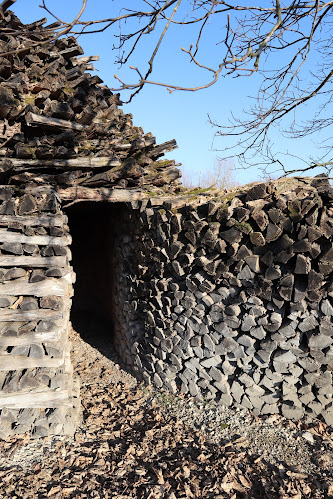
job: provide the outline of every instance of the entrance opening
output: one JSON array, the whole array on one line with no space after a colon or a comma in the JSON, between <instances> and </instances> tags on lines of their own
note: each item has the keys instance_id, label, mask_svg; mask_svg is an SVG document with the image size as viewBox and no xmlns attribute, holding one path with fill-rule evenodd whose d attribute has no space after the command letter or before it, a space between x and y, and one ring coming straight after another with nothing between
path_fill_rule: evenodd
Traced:
<instances>
[{"instance_id":1,"label":"entrance opening","mask_svg":"<svg viewBox=\"0 0 333 499\"><path fill-rule=\"evenodd\" d=\"M112 313L113 269L112 257L114 250L114 243L116 228L120 210L119 204L85 202L81 202L68 207L65 211L68 217L68 221L72 242L71 248L72 254L72 264L76 277L71 313L71 320L74 328L84 340L98 348L103 344L111 347L113 334Z\"/></svg>"}]
</instances>

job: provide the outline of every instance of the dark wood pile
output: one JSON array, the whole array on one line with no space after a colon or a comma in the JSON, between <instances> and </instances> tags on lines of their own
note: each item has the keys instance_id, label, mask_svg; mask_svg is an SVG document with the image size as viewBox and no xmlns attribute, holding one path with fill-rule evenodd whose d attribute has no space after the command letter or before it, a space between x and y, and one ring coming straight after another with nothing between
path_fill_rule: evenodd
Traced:
<instances>
[{"instance_id":1,"label":"dark wood pile","mask_svg":"<svg viewBox=\"0 0 333 499\"><path fill-rule=\"evenodd\" d=\"M45 26L46 18L25 26L11 11L5 11L0 20L0 156L0 184L33 185L50 185L63 188L90 188L111 187L126 188L156 186L174 190L179 184L180 171L176 168L174 160L159 160L163 153L177 147L174 139L158 146L151 133L144 134L142 129L133 125L131 115L122 113L118 94L113 94L96 75L92 76L88 71L94 69L92 62L99 57L82 57L83 51L74 37L61 38L50 41L55 35L56 24ZM5 8L13 2L2 2Z\"/></svg>"}]
</instances>

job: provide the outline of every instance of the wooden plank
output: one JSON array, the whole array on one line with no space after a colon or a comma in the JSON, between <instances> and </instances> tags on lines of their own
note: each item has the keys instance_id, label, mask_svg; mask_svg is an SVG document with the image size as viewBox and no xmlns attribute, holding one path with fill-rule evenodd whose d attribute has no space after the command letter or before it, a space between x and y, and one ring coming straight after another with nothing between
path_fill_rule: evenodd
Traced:
<instances>
[{"instance_id":1,"label":"wooden plank","mask_svg":"<svg viewBox=\"0 0 333 499\"><path fill-rule=\"evenodd\" d=\"M60 340L63 328L58 328L53 331L47 332L48 333L43 332L39 333L33 332L30 334L25 334L20 337L0 337L0 346L16 346L29 345L35 343L56 342Z\"/></svg>"},{"instance_id":2,"label":"wooden plank","mask_svg":"<svg viewBox=\"0 0 333 499\"><path fill-rule=\"evenodd\" d=\"M0 309L0 321L7 322L19 322L40 320L49 319L58 320L63 318L63 309L59 310L41 309L32 310L26 311L18 309Z\"/></svg>"},{"instance_id":3,"label":"wooden plank","mask_svg":"<svg viewBox=\"0 0 333 499\"><path fill-rule=\"evenodd\" d=\"M43 359L38 359L22 356L4 355L0 355L0 371L8 371L13 370L26 369L38 367L61 367L64 362L64 358L52 358L46 357Z\"/></svg>"},{"instance_id":4,"label":"wooden plank","mask_svg":"<svg viewBox=\"0 0 333 499\"><path fill-rule=\"evenodd\" d=\"M31 408L50 408L62 406L72 406L71 394L69 393L68 389L62 389L58 390L38 391L31 392L6 394L0 395L0 408L16 409Z\"/></svg>"},{"instance_id":5,"label":"wooden plank","mask_svg":"<svg viewBox=\"0 0 333 499\"><path fill-rule=\"evenodd\" d=\"M32 226L55 227L61 227L67 224L68 220L67 215L53 215L30 216L6 215L0 215L0 225L7 225L10 223L16 222L21 223L25 226Z\"/></svg>"},{"instance_id":6,"label":"wooden plank","mask_svg":"<svg viewBox=\"0 0 333 499\"><path fill-rule=\"evenodd\" d=\"M26 122L28 126L40 126L60 129L65 130L71 130L82 131L88 128L84 125L81 125L77 123L61 119L49 117L44 116L35 114L36 113L29 112L26 116Z\"/></svg>"},{"instance_id":7,"label":"wooden plank","mask_svg":"<svg viewBox=\"0 0 333 499\"><path fill-rule=\"evenodd\" d=\"M62 188L57 189L57 193L62 201L97 201L120 202L129 202L143 199L144 195L140 189L117 189L99 188L75 187L69 187L71 188L60 189Z\"/></svg>"},{"instance_id":8,"label":"wooden plank","mask_svg":"<svg viewBox=\"0 0 333 499\"><path fill-rule=\"evenodd\" d=\"M15 232L11 232L5 229L0 229L0 242L8 242L21 243L43 245L53 245L66 246L72 243L72 239L69 234L64 236L55 236L41 235L27 236L27 235Z\"/></svg>"},{"instance_id":9,"label":"wooden plank","mask_svg":"<svg viewBox=\"0 0 333 499\"><path fill-rule=\"evenodd\" d=\"M10 161L11 165L19 172L20 168L25 171L31 168L45 168L49 167L51 168L74 169L84 169L120 167L122 164L120 160L115 156L113 157L81 157L69 159L40 160L36 159L26 159L10 158L5 161Z\"/></svg>"},{"instance_id":10,"label":"wooden plank","mask_svg":"<svg viewBox=\"0 0 333 499\"><path fill-rule=\"evenodd\" d=\"M21 296L31 296L40 297L52 295L59 296L65 296L70 290L71 286L68 279L64 277L60 279L48 278L42 281L34 283L24 282L25 281L13 282L4 284L0 284L0 296L4 295Z\"/></svg>"},{"instance_id":11,"label":"wooden plank","mask_svg":"<svg viewBox=\"0 0 333 499\"><path fill-rule=\"evenodd\" d=\"M0 255L0 267L22 267L37 268L44 267L42 268L53 267L57 267L64 268L70 265L67 256L55 256L51 257L33 256L18 256L4 255Z\"/></svg>"}]
</instances>

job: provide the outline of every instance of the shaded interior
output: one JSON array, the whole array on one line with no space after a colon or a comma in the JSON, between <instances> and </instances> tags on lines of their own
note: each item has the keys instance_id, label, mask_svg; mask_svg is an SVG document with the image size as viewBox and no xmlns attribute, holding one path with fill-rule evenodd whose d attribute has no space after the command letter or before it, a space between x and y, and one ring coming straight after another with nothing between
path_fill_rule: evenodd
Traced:
<instances>
[{"instance_id":1,"label":"shaded interior","mask_svg":"<svg viewBox=\"0 0 333 499\"><path fill-rule=\"evenodd\" d=\"M71 321L75 330L79 332L83 338L87 339L92 336L112 337L112 308L111 304L113 271L112 257L114 249L114 241L115 229L119 214L119 205L110 203L81 202L68 207L65 211L68 217L68 222L72 239L71 249L72 253L72 264L76 277L71 313Z\"/></svg>"}]
</instances>

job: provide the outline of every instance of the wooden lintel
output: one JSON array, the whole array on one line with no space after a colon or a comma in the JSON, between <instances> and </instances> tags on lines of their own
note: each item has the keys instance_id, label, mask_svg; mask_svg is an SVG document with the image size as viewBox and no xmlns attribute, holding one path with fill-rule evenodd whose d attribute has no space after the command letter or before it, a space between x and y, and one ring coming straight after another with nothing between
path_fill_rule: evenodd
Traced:
<instances>
[{"instance_id":1,"label":"wooden lintel","mask_svg":"<svg viewBox=\"0 0 333 499\"><path fill-rule=\"evenodd\" d=\"M58 189L57 193L62 201L96 201L119 202L129 202L143 199L144 195L140 189L116 189L101 188L73 187L62 189Z\"/></svg>"}]
</instances>

